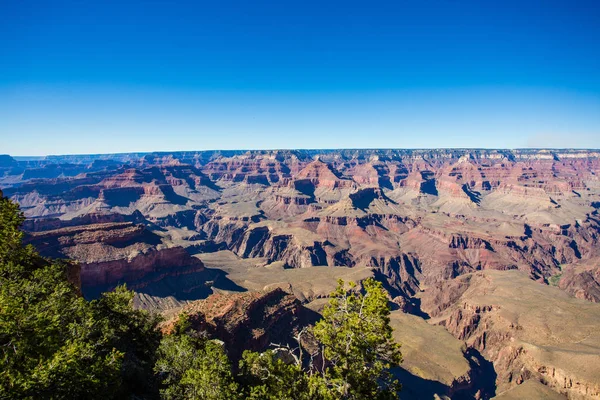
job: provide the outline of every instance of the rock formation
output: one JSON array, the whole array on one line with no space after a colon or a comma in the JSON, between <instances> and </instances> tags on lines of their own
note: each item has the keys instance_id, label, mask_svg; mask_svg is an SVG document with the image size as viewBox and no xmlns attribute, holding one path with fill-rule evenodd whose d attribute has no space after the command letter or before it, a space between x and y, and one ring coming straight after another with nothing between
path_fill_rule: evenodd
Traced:
<instances>
[{"instance_id":1,"label":"rock formation","mask_svg":"<svg viewBox=\"0 0 600 400\"><path fill-rule=\"evenodd\" d=\"M508 390L529 380L539 381L571 399L595 398L600 395L600 364L594 361L600 357L600 332L597 328L600 323L600 307L583 300L574 299L558 289L531 280L518 271L485 271L463 276L452 281L441 283L422 292L422 309L431 316L430 323L442 325L455 337L478 351L494 364L498 392Z\"/></svg>"},{"instance_id":2,"label":"rock formation","mask_svg":"<svg viewBox=\"0 0 600 400\"><path fill-rule=\"evenodd\" d=\"M579 307L598 307L600 300L600 152L595 150L489 150L467 149L413 150L313 150L219 151L48 157L24 160L0 156L0 187L5 195L20 203L27 218L28 241L46 255L71 258L80 263L82 291L89 298L124 282L137 291L136 305L168 311L226 289L226 293L280 287L295 294L308 306L318 310L327 289L341 276L365 277L346 273L346 267L381 279L397 307L428 321L404 318L413 325L425 323L419 334L427 337L430 323L442 325L458 342L466 342L465 350L456 355L456 342L438 350L453 348L456 364L430 368L421 374L443 385L434 394L449 396L462 392L485 397L494 392L507 396L539 389L534 382L519 390L514 386L533 379L570 398L593 396L598 382L572 366L590 357L580 348L573 362L565 356L575 343L551 327L556 343L534 327L509 327L512 320L525 311L509 304L510 293L500 299L478 291L482 301L473 301L471 294L486 287L514 291L500 276L510 276L537 293L572 319ZM483 372L485 361L494 365L497 390L476 386L474 377ZM413 376L426 365L415 362L407 370ZM592 334L587 341L590 348L600 345ZM318 290L311 280L322 279ZM523 302L537 303L528 295ZM584 316L593 320L594 310ZM211 260L208 269L201 260Z\"/></svg>"},{"instance_id":3,"label":"rock formation","mask_svg":"<svg viewBox=\"0 0 600 400\"><path fill-rule=\"evenodd\" d=\"M240 359L243 350L264 351L273 343L284 345L290 343L291 335L298 332L301 328L314 320L314 313L304 308L296 298L279 288L267 291L251 292L232 294L214 294L205 299L194 302L184 307L181 311L189 316L192 327L200 331L204 331L213 337L224 342L231 358L236 361ZM170 333L179 315L163 323L163 332Z\"/></svg>"}]
</instances>

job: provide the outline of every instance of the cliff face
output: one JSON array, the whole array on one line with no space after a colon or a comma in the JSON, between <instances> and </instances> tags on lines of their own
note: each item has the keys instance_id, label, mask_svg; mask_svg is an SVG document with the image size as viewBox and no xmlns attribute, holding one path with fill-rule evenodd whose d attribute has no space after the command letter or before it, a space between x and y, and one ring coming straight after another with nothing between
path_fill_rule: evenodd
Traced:
<instances>
[{"instance_id":1,"label":"cliff face","mask_svg":"<svg viewBox=\"0 0 600 400\"><path fill-rule=\"evenodd\" d=\"M598 255L600 224L597 207L600 203L600 157L598 151L572 150L381 150L208 152L106 156L56 157L25 163L6 158L0 169L0 183L7 195L20 202L28 218L24 229L38 233L71 227L111 223L143 224L151 232L158 232L166 247L190 247L199 251L229 249L242 258L260 258L264 264L279 262L290 268L363 265L377 267L394 289L410 298L424 286L481 269L521 269L533 279L549 282L562 272L560 266L583 263ZM131 255L83 242L85 233L80 232L75 247L66 236L53 245L56 253L70 247L69 254L84 262L91 252L111 254L130 260L129 269L163 256L141 254L136 262ZM565 269L559 287L578 297L594 301L598 284L594 272ZM61 170L61 177L39 174L38 170ZM115 240L143 241L131 231L132 239L120 238ZM70 178L64 171L86 171Z\"/></svg>"},{"instance_id":2,"label":"cliff face","mask_svg":"<svg viewBox=\"0 0 600 400\"><path fill-rule=\"evenodd\" d=\"M250 289L259 293L222 294L188 309L206 329L232 344L243 341L256 350L301 325L302 308L285 293L260 290L285 286L316 309L338 276L362 276L364 271L382 281L396 305L435 324L403 317L422 337L445 338L435 351L453 355L446 365L430 350L422 361L412 358L412 379L423 377L443 384L435 394L451 396L460 392L484 398L495 391L476 383L494 374L481 372L491 361L497 386L495 392L528 393L518 385L535 380L572 398L598 395L597 376L589 375L600 343L590 327L598 327L596 302L600 302L600 278L598 264L600 244L600 152L593 150L488 150L466 149L415 150L365 150L223 151L52 157L26 162L0 156L0 186L5 195L19 202L28 219L24 225L29 241L47 256L71 258L79 262L82 291L92 298L122 282L136 291L137 306L166 310L180 307L225 288L229 293ZM429 347L411 343L420 355ZM209 269L198 259L211 260Z\"/></svg>"},{"instance_id":3,"label":"cliff face","mask_svg":"<svg viewBox=\"0 0 600 400\"><path fill-rule=\"evenodd\" d=\"M596 303L600 303L600 258L596 257L588 260L583 260L564 267L561 274L556 276L558 280L558 286L574 297L587 300Z\"/></svg>"},{"instance_id":4,"label":"cliff face","mask_svg":"<svg viewBox=\"0 0 600 400\"><path fill-rule=\"evenodd\" d=\"M61 228L54 230L31 233L26 242L33 244L43 255L76 260L79 265L79 280L84 293L98 287L109 289L124 282L135 287L136 282L154 275L161 277L204 271L201 260L193 257L182 247L165 247L158 236L151 232L143 225L137 225L130 222L83 225Z\"/></svg>"},{"instance_id":5,"label":"cliff face","mask_svg":"<svg viewBox=\"0 0 600 400\"><path fill-rule=\"evenodd\" d=\"M293 333L298 331L307 324L314 321L313 313L303 307L293 295L288 294L278 287L268 291L239 293L235 294L214 294L203 300L194 302L183 308L181 312L188 314L193 327L225 342L227 351L234 360L240 360L243 350L263 351L270 347L271 342L283 345L289 343ZM164 323L162 328L165 333L170 333L178 317L174 317Z\"/></svg>"},{"instance_id":6,"label":"cliff face","mask_svg":"<svg viewBox=\"0 0 600 400\"><path fill-rule=\"evenodd\" d=\"M600 395L599 368L595 361L600 355L600 338L597 328L600 321L600 306L571 298L559 290L530 280L518 271L487 271L464 276L429 289L423 293L423 310L432 316L431 322L442 325L454 336L480 352L487 359L493 362L497 378L498 392L505 391L528 380L537 380L571 399L592 399Z\"/></svg>"},{"instance_id":7,"label":"cliff face","mask_svg":"<svg viewBox=\"0 0 600 400\"><path fill-rule=\"evenodd\" d=\"M114 285L118 283L131 282L141 279L151 274L170 275L177 275L186 273L199 272L203 271L203 265L201 261L189 255L186 250L180 247L172 247L174 248L154 249L150 249L145 252L141 252L129 259L124 259L101 261L92 261L82 264L81 271L82 286L109 285Z\"/></svg>"}]
</instances>

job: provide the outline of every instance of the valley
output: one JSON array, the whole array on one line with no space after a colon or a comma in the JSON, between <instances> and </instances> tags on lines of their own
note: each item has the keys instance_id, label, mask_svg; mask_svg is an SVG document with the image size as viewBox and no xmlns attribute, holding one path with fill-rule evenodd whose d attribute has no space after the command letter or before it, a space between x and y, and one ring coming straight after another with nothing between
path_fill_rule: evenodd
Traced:
<instances>
[{"instance_id":1,"label":"valley","mask_svg":"<svg viewBox=\"0 0 600 400\"><path fill-rule=\"evenodd\" d=\"M298 329L316 319L338 279L360 283L371 276L384 283L392 307L392 324L406 360L398 374L405 387L403 398L489 398L548 398L591 399L600 397L600 335L600 150L493 150L471 149L410 150L351 150L212 151L19 158L0 156L0 188L4 195L19 203L25 215L26 242L35 246L43 256L74 259L79 263L81 292L90 299L123 283L136 292L135 305L172 318L182 311L213 316L211 328L224 334L239 353L244 342L256 351L264 348L287 329ZM252 316L261 315L264 329ZM253 331L252 341L243 335Z\"/></svg>"}]
</instances>

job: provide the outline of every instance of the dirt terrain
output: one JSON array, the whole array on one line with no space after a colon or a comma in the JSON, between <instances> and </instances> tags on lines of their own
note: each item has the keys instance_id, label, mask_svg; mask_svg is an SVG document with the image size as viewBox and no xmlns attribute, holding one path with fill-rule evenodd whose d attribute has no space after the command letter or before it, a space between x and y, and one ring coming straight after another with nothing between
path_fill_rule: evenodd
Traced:
<instances>
[{"instance_id":1,"label":"dirt terrain","mask_svg":"<svg viewBox=\"0 0 600 400\"><path fill-rule=\"evenodd\" d=\"M405 384L405 398L443 397L456 398L600 398L600 335L600 169L600 150L376 150L221 151L16 158L0 156L0 187L5 195L20 203L26 217L27 240L47 256L71 258L79 262L82 293L91 299L123 282L136 291L135 305L174 316L182 309L210 319L209 328L233 343L250 332L254 348L266 347L270 338L283 336L282 325L302 326L320 311L339 278L359 282L371 276L383 282L389 293L395 337L403 344L405 362L399 376ZM260 331L257 319L270 322L266 332Z\"/></svg>"}]
</instances>

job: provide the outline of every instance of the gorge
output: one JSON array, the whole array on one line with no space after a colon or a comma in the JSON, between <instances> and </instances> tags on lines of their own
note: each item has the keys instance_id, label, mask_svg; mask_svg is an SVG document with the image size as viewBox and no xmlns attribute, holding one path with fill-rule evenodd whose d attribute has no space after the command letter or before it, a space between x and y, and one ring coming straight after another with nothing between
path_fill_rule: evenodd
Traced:
<instances>
[{"instance_id":1,"label":"gorge","mask_svg":"<svg viewBox=\"0 0 600 400\"><path fill-rule=\"evenodd\" d=\"M382 282L389 294L395 338L402 344L405 361L399 375L405 386L403 398L423 398L423 393L451 398L548 398L591 399L600 397L600 219L600 150L499 150L465 149L411 150L376 149L370 150L304 150L218 151L34 157L24 158L0 156L0 187L4 195L19 203L25 214L26 242L35 246L44 256L74 259L79 264L82 295L92 299L124 282L136 292L135 305L162 313L169 319L181 311L203 314L233 347L250 343L255 351L265 347L287 327L298 328L317 317L338 278L359 283L370 276Z\"/></svg>"}]
</instances>

